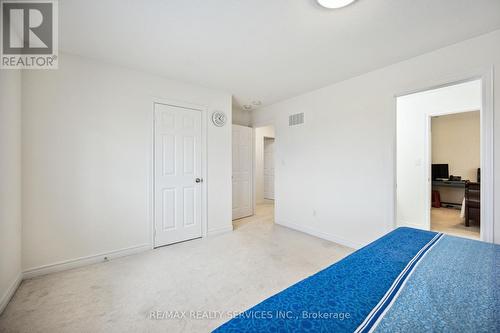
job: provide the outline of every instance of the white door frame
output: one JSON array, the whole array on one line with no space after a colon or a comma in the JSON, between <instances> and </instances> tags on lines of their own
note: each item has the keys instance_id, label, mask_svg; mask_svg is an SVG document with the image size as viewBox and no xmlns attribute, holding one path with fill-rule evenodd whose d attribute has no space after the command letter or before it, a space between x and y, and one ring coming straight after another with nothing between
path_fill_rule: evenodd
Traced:
<instances>
[{"instance_id":1,"label":"white door frame","mask_svg":"<svg viewBox=\"0 0 500 333\"><path fill-rule=\"evenodd\" d=\"M480 236L482 241L493 243L494 239L494 108L493 100L494 92L494 81L493 68L487 68L470 73L466 73L458 78L448 80L440 84L429 85L428 87L414 90L395 95L395 112L394 149L395 158L394 161L394 186L393 191L394 195L393 224L393 229L397 223L397 119L397 98L408 95L455 85L467 82L481 80L481 95L482 100L480 113L481 121L481 207L481 217ZM425 155L429 164L429 122L428 124L426 138L427 138ZM427 198L426 207L428 207L428 224L430 228L430 192L426 191ZM430 168L426 168L428 175Z\"/></svg>"},{"instance_id":2,"label":"white door frame","mask_svg":"<svg viewBox=\"0 0 500 333\"><path fill-rule=\"evenodd\" d=\"M201 184L202 207L201 210L202 215L201 219L202 237L203 238L207 237L207 233L208 227L207 223L208 211L207 197L208 189L208 181L207 172L208 168L207 149L208 138L207 137L207 108L202 106L186 102L154 97L152 99L151 124L151 148L150 152L151 156L150 161L150 187L149 192L151 197L149 201L150 217L149 230L151 237L151 248L154 249L156 247L155 242L155 178L155 124L155 104L162 104L174 107L195 110L201 112L201 132L201 142L202 158L201 165L203 182Z\"/></svg>"}]
</instances>

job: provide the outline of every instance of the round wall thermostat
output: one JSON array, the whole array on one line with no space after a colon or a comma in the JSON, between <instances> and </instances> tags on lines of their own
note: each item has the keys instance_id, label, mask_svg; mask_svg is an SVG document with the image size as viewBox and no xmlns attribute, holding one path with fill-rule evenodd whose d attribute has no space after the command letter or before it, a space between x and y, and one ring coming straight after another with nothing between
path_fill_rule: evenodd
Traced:
<instances>
[{"instance_id":1,"label":"round wall thermostat","mask_svg":"<svg viewBox=\"0 0 500 333\"><path fill-rule=\"evenodd\" d=\"M224 126L227 120L225 113L217 111L212 114L212 121L215 126L220 127Z\"/></svg>"}]
</instances>

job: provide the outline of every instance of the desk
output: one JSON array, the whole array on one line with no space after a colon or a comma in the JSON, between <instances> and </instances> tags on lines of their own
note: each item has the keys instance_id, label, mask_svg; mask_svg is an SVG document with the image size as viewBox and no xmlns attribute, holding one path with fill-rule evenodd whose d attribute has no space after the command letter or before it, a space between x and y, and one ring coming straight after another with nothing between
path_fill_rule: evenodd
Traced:
<instances>
[{"instance_id":1,"label":"desk","mask_svg":"<svg viewBox=\"0 0 500 333\"><path fill-rule=\"evenodd\" d=\"M440 180L432 180L432 187L434 191L437 187L445 188L449 188L449 191L442 191L447 192L444 197L442 192L441 195L443 199L446 196L453 197L455 202L446 201L445 200L441 202L445 205L457 206L455 207L460 208L462 205L462 201L464 197L465 193L465 180L458 181ZM449 192L454 189L454 194ZM460 191L460 194L455 192Z\"/></svg>"},{"instance_id":2,"label":"desk","mask_svg":"<svg viewBox=\"0 0 500 333\"><path fill-rule=\"evenodd\" d=\"M465 189L465 181L449 181L437 180L433 180L432 182L432 186L450 187L461 188Z\"/></svg>"}]
</instances>

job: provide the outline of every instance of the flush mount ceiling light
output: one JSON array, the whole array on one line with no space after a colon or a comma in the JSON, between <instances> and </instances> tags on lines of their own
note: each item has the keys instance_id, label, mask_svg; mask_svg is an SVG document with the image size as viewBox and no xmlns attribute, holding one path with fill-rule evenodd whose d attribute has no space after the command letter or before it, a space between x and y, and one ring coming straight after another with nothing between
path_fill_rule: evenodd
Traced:
<instances>
[{"instance_id":1,"label":"flush mount ceiling light","mask_svg":"<svg viewBox=\"0 0 500 333\"><path fill-rule=\"evenodd\" d=\"M345 7L351 4L357 0L317 0L318 3L322 6L329 9L336 9L340 8Z\"/></svg>"}]
</instances>

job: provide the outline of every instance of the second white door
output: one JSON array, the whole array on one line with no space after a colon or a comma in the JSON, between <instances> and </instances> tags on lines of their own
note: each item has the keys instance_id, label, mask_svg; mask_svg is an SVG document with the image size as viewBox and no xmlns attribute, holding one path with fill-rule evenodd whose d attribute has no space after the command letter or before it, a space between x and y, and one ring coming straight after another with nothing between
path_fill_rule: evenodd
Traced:
<instances>
[{"instance_id":1,"label":"second white door","mask_svg":"<svg viewBox=\"0 0 500 333\"><path fill-rule=\"evenodd\" d=\"M274 177L275 172L274 169L274 146L275 138L264 138L264 198L274 200L274 186L275 182Z\"/></svg>"},{"instance_id":2,"label":"second white door","mask_svg":"<svg viewBox=\"0 0 500 333\"><path fill-rule=\"evenodd\" d=\"M155 104L155 159L154 163L155 169L155 208L154 213L155 243L156 247L201 237L202 233L202 191L203 187L202 170L202 111L160 104Z\"/></svg>"},{"instance_id":3,"label":"second white door","mask_svg":"<svg viewBox=\"0 0 500 333\"><path fill-rule=\"evenodd\" d=\"M233 170L232 190L233 212L233 220L249 216L253 214L253 132L252 128L238 125L233 125L232 142L232 156L233 160L232 164Z\"/></svg>"}]
</instances>

